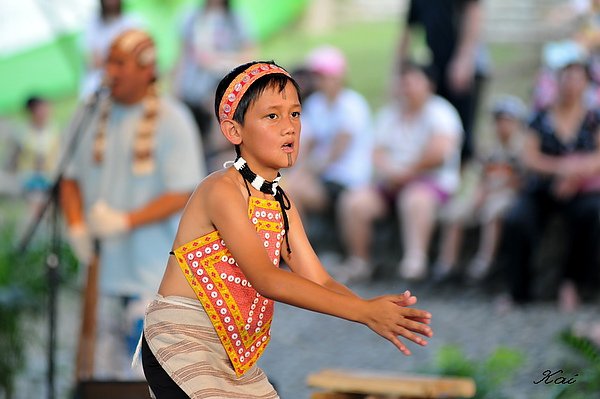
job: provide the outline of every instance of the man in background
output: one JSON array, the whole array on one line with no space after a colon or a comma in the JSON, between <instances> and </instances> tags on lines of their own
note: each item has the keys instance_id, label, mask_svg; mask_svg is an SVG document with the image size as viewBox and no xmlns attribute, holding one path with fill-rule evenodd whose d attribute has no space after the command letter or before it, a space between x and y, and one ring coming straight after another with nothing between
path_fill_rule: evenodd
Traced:
<instances>
[{"instance_id":1,"label":"man in background","mask_svg":"<svg viewBox=\"0 0 600 399\"><path fill-rule=\"evenodd\" d=\"M111 96L100 103L88 129L84 131L61 185L61 201L73 250L83 264L88 264L93 256L93 240L99 242L99 287L95 378L109 378L126 379L131 377L131 357L141 330L141 322L148 297L156 292L176 231L179 213L185 205L190 194L204 175L201 143L192 117L181 103L159 95L156 90L156 50L154 42L148 34L139 30L127 30L116 37L110 48L105 70ZM142 377L140 367L134 376Z\"/></svg>"}]
</instances>

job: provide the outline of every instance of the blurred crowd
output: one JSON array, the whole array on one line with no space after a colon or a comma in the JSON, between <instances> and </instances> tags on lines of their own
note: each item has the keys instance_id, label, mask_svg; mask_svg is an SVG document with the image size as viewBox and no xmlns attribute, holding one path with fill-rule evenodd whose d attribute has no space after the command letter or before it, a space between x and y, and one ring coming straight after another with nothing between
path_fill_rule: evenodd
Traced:
<instances>
[{"instance_id":1,"label":"blurred crowd","mask_svg":"<svg viewBox=\"0 0 600 399\"><path fill-rule=\"evenodd\" d=\"M403 30L397 42L396 59L390 79L390 93L385 93L385 105L372 113L361 94L346 86L347 62L341 50L324 46L307 55L305 67L313 73L311 91L303 105L303 147L300 164L288 173L288 189L309 223L312 215L327 215L336 227L325 232L340 239L328 267L335 277L346 282L370 280L382 263L394 263L399 279L437 283L464 281L483 287L486 278L501 276L505 293L497 299L499 310L537 300L535 285L542 273L557 275L557 304L563 311L574 311L580 302L593 298L599 282L598 241L600 237L600 152L598 132L598 43L600 2L570 1L560 5L548 18L568 18L574 29L564 38L544 44L538 73L531 76L531 97L522 99L508 92L495 93L488 108L479 107L482 91L492 77L488 52L482 34L484 11L482 1L428 1L410 0ZM560 234L557 242L564 243L564 256L541 269L535 261L541 240L548 234ZM395 254L373 254L375 240L388 239L378 232L391 220L398 226L399 259L388 259ZM427 60L416 62L412 56L416 29L424 30L425 46L431 54ZM464 230L476 231L478 241L469 261L462 262ZM481 145L487 137L492 144Z\"/></svg>"},{"instance_id":2,"label":"blurred crowd","mask_svg":"<svg viewBox=\"0 0 600 399\"><path fill-rule=\"evenodd\" d=\"M566 38L544 44L538 73L531 77L531 97L523 99L509 93L495 93L488 108L479 107L482 91L491 76L488 52L482 37L484 10L481 1L438 1L434 3L410 0L405 23L396 50L396 60L390 79L390 93L385 93L385 105L372 113L362 95L346 86L347 62L341 50L324 45L307 56L305 68L314 75L303 108L303 147L299 164L288 173L287 188L310 225L312 215L327 216L334 223L314 239L333 234L339 238L335 254L323 254L334 277L346 282L370 280L382 263L395 263L399 279L440 283L464 281L483 287L486 278L501 276L506 294L497 299L500 310L536 300L535 281L544 271L557 276L557 303L563 311L575 310L580 302L594 296L600 274L597 248L600 224L598 108L598 2L565 2L547 18L568 17L574 28ZM539 245L555 219L560 225L558 242L565 244L564 257L540 270L535 261ZM373 254L375 240L391 238L378 233L390 219L398 226L399 260L390 259L394 254ZM416 29L423 29L429 60L416 62L412 56ZM465 229L478 233L476 248L467 262L461 262ZM484 147L481 142L487 138L492 143ZM478 124L475 116L484 116Z\"/></svg>"},{"instance_id":3,"label":"blurred crowd","mask_svg":"<svg viewBox=\"0 0 600 399\"><path fill-rule=\"evenodd\" d=\"M506 308L535 300L534 281L551 267L560 280L556 294L561 310L573 310L599 287L600 191L600 0L566 0L550 17L568 21L575 27L568 37L545 44L538 72L531 79L531 97L523 99L509 93L494 94L490 107L479 106L488 80L493 78L483 35L484 7L480 0L410 0L397 44L384 106L373 111L363 95L347 85L350 66L344 52L330 45L319 46L306 55L304 63L289 68L303 89L302 148L298 164L284 172L283 184L303 216L314 241L326 234L339 240L334 263L325 264L333 276L345 283L372 280L382 258L373 253L383 222L398 226L397 243L402 257L386 260L394 264L399 280L449 283L458 275L480 286L494 271L501 274L505 293L498 303ZM48 99L33 95L25 104L27 118L22 125L2 127L2 194L19 195L27 201L30 218L38 213L56 176L59 158L72 156L60 187L68 241L83 265L99 255L103 267L100 280L102 329L101 350L107 354L127 336L128 351L124 359L108 359L96 369L103 376L119 375L135 347L132 320L138 323L144 313L139 304L156 291L176 228L178 213L199 180L235 156L219 132L214 116L214 89L220 78L236 65L257 58L258 44L246 19L237 14L228 0L207 0L186 14L180 26L180 56L171 73L157 76L156 48L141 18L123 12L121 0L99 0L99 14L86 26L82 41L86 71L81 86L79 111L74 112L70 127L75 126L103 85L110 89L107 98L101 98L74 154L64 152L74 134L61 134ZM539 243L556 216L562 225L560 241L566 245L565 258L539 269L533 262ZM476 249L466 264L461 263L465 229L478 233ZM421 45L428 49L428 59L415 61L413 49ZM329 220L325 233L310 228L315 220ZM425 43L420 43L414 29L424 30ZM160 91L158 80L168 81L166 93ZM491 141L484 150L483 137Z\"/></svg>"}]
</instances>

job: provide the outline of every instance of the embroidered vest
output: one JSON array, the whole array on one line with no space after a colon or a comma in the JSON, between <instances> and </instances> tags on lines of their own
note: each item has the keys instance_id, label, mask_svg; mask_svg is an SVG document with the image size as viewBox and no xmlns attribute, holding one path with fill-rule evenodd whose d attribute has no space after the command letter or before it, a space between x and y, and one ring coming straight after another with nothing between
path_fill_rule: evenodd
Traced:
<instances>
[{"instance_id":1,"label":"embroidered vest","mask_svg":"<svg viewBox=\"0 0 600 399\"><path fill-rule=\"evenodd\" d=\"M270 339L270 330L274 307L273 301L260 295L245 277L229 250L217 231L213 231L174 250L177 261L190 285L209 316L214 327L237 375L240 376L254 365L265 349ZM248 214L274 266L278 267L283 237L285 233L280 207L278 201L249 197Z\"/></svg>"}]
</instances>

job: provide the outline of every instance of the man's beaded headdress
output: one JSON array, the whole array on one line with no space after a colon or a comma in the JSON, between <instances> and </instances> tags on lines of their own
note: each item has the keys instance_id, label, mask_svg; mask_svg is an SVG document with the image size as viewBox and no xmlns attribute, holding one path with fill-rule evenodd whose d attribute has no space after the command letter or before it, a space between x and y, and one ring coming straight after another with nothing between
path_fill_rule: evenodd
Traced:
<instances>
[{"instance_id":1,"label":"man's beaded headdress","mask_svg":"<svg viewBox=\"0 0 600 399\"><path fill-rule=\"evenodd\" d=\"M140 175L151 173L155 167L154 153L155 147L155 133L158 115L159 101L155 86L153 82L148 88L147 96L142 100L143 110L142 118L139 123L133 145L133 174ZM156 62L156 49L152 38L146 33L139 30L132 29L124 32L115 39L112 46L118 48L124 52L133 56L141 67L153 66ZM93 153L95 162L99 165L103 160L106 143L106 131L112 103L108 98L101 106L99 123L94 145Z\"/></svg>"}]
</instances>

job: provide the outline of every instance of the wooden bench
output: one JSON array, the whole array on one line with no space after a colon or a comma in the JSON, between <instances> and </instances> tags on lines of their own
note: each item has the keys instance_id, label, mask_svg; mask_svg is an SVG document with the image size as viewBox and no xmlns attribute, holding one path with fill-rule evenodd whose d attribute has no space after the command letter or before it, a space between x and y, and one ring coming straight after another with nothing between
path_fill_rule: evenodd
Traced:
<instances>
[{"instance_id":1,"label":"wooden bench","mask_svg":"<svg viewBox=\"0 0 600 399\"><path fill-rule=\"evenodd\" d=\"M470 378L388 373L376 371L332 369L326 369L307 376L307 384L312 387L323 389L324 391L312 393L311 399L412 399L423 398L428 399L447 398L472 398L476 391L475 382Z\"/></svg>"}]
</instances>

